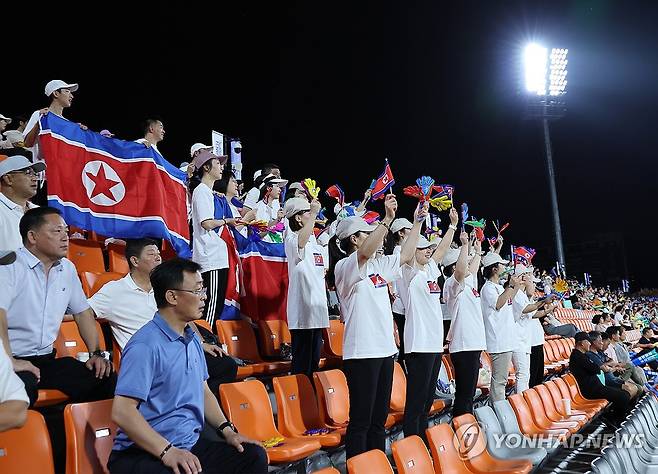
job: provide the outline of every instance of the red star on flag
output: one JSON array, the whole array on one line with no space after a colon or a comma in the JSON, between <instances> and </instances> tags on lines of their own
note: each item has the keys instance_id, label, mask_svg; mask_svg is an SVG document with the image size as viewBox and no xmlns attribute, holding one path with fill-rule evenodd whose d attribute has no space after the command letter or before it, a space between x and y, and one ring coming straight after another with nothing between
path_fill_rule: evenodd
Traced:
<instances>
[{"instance_id":1,"label":"red star on flag","mask_svg":"<svg viewBox=\"0 0 658 474\"><path fill-rule=\"evenodd\" d=\"M87 171L86 174L94 183L93 189L89 198L92 199L96 196L102 194L114 201L116 201L116 198L110 189L121 182L117 181L106 176L104 166L100 165L97 174L95 175Z\"/></svg>"}]
</instances>

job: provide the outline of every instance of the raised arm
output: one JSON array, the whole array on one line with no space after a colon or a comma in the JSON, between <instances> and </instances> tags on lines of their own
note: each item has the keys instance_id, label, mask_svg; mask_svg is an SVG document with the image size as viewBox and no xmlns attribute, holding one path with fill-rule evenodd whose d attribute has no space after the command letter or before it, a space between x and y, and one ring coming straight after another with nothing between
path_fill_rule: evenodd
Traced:
<instances>
[{"instance_id":1,"label":"raised arm","mask_svg":"<svg viewBox=\"0 0 658 474\"><path fill-rule=\"evenodd\" d=\"M298 235L298 248L303 249L309 240L313 230L316 218L320 209L320 203L317 199L313 199L310 204L310 217L306 224L299 230Z\"/></svg>"},{"instance_id":2,"label":"raised arm","mask_svg":"<svg viewBox=\"0 0 658 474\"><path fill-rule=\"evenodd\" d=\"M461 284L466 276L468 269L468 234L465 232L460 232L460 240L461 244L460 251L458 259L456 263L454 274L456 280Z\"/></svg>"},{"instance_id":3,"label":"raised arm","mask_svg":"<svg viewBox=\"0 0 658 474\"><path fill-rule=\"evenodd\" d=\"M387 194L385 200L385 207L386 215L378 224L377 228L373 231L369 235L357 251L357 255L359 267L366 263L368 259L372 257L377 250L381 247L384 238L390 228L390 224L394 220L398 205L394 194Z\"/></svg>"},{"instance_id":4,"label":"raised arm","mask_svg":"<svg viewBox=\"0 0 658 474\"><path fill-rule=\"evenodd\" d=\"M414 222L410 233L402 246L400 254L400 265L409 264L413 261L420 234L421 225L428 213L428 203L424 202L421 206L420 202L414 213Z\"/></svg>"},{"instance_id":5,"label":"raised arm","mask_svg":"<svg viewBox=\"0 0 658 474\"><path fill-rule=\"evenodd\" d=\"M500 310L504 306L505 306L510 299L514 299L521 285L521 278L517 276L512 276L510 279L510 283L508 287L498 298L496 304L496 310Z\"/></svg>"},{"instance_id":6,"label":"raised arm","mask_svg":"<svg viewBox=\"0 0 658 474\"><path fill-rule=\"evenodd\" d=\"M475 276L479 270L480 263L482 250L481 246L481 242L476 238L473 244L473 249L474 247L475 254L469 265L469 272Z\"/></svg>"},{"instance_id":7,"label":"raised arm","mask_svg":"<svg viewBox=\"0 0 658 474\"><path fill-rule=\"evenodd\" d=\"M442 260L450 246L454 238L455 231L457 230L457 226L459 218L459 215L456 209L452 207L449 214L450 220L450 224L448 228L442 238L439 244L432 255L432 257L439 266Z\"/></svg>"}]
</instances>

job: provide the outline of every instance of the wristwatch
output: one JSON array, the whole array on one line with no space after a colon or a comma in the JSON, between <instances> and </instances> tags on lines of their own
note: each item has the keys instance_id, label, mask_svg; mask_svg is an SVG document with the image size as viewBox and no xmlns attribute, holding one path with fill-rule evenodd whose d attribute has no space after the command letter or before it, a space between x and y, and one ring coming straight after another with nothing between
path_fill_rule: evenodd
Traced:
<instances>
[{"instance_id":1,"label":"wristwatch","mask_svg":"<svg viewBox=\"0 0 658 474\"><path fill-rule=\"evenodd\" d=\"M225 421L225 422L219 425L216 430L217 434L223 437L223 429L227 427L230 427L235 433L239 433L237 429L233 423L229 421Z\"/></svg>"},{"instance_id":2,"label":"wristwatch","mask_svg":"<svg viewBox=\"0 0 658 474\"><path fill-rule=\"evenodd\" d=\"M96 350L88 353L90 359L95 356L97 356L101 358L105 358L104 357L103 351L102 351L99 349Z\"/></svg>"}]
</instances>

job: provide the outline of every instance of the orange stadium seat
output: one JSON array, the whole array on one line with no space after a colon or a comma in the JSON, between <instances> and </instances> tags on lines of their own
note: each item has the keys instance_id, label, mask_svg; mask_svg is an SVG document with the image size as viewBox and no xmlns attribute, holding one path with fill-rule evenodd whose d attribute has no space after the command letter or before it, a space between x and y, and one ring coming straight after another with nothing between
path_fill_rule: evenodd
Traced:
<instances>
[{"instance_id":1,"label":"orange stadium seat","mask_svg":"<svg viewBox=\"0 0 658 474\"><path fill-rule=\"evenodd\" d=\"M78 330L77 324L73 321L64 321L61 325L58 335L53 345L56 351L56 358L71 357L75 358L79 352L88 352L88 349L81 336ZM99 322L95 322L96 327L99 339L99 345L101 350L105 351L105 342Z\"/></svg>"},{"instance_id":2,"label":"orange stadium seat","mask_svg":"<svg viewBox=\"0 0 658 474\"><path fill-rule=\"evenodd\" d=\"M338 429L341 434L344 434L349 420L349 393L346 378L343 372L337 369L320 372L315 372L313 375L315 388L318 399L318 410L320 415L320 419L325 426Z\"/></svg>"},{"instance_id":3,"label":"orange stadium seat","mask_svg":"<svg viewBox=\"0 0 658 474\"><path fill-rule=\"evenodd\" d=\"M382 474L393 474L393 470L384 452L380 450L374 449L353 457L347 460L347 470L349 474L369 474L373 473Z\"/></svg>"},{"instance_id":4,"label":"orange stadium seat","mask_svg":"<svg viewBox=\"0 0 658 474\"><path fill-rule=\"evenodd\" d=\"M92 296L104 285L108 282L118 280L125 276L119 273L111 272L96 273L84 271L85 272L79 272L79 277L81 281L83 290L85 294L88 298Z\"/></svg>"},{"instance_id":5,"label":"orange stadium seat","mask_svg":"<svg viewBox=\"0 0 658 474\"><path fill-rule=\"evenodd\" d=\"M102 273L106 272L101 244L95 241L78 239L73 239L69 241L68 259L73 262L78 272L88 271L89 272Z\"/></svg>"},{"instance_id":6,"label":"orange stadium seat","mask_svg":"<svg viewBox=\"0 0 658 474\"><path fill-rule=\"evenodd\" d=\"M584 421L570 417L563 417L559 413L550 411L544 404L537 391L533 389L528 389L523 392L523 396L526 401L535 421L538 426L546 426L550 428L564 428L568 429L573 433L577 432L585 423ZM553 413L553 417L549 416Z\"/></svg>"},{"instance_id":7,"label":"orange stadium seat","mask_svg":"<svg viewBox=\"0 0 658 474\"><path fill-rule=\"evenodd\" d=\"M5 474L29 474L33 473L46 474L53 474L55 470L51 443L45 421L41 413L28 409L27 420L22 428L0 432L0 473Z\"/></svg>"},{"instance_id":8,"label":"orange stadium seat","mask_svg":"<svg viewBox=\"0 0 658 474\"><path fill-rule=\"evenodd\" d=\"M266 321L258 321L260 348L264 356L269 358L276 359L281 357L281 344L284 343L291 344L291 335L286 322L282 320L266 320Z\"/></svg>"},{"instance_id":9,"label":"orange stadium seat","mask_svg":"<svg viewBox=\"0 0 658 474\"><path fill-rule=\"evenodd\" d=\"M464 414L453 419L453 425L457 434L455 438L459 447L459 453L469 470L474 473L502 472L509 473L529 473L532 469L532 463L528 460L517 459L511 460L494 458L486 448L486 439L479 424L473 415L469 414Z\"/></svg>"},{"instance_id":10,"label":"orange stadium seat","mask_svg":"<svg viewBox=\"0 0 658 474\"><path fill-rule=\"evenodd\" d=\"M290 370L291 365L291 361L271 361L267 362L263 361L258 351L255 335L253 330L248 322L243 320L220 320L216 322L218 334L222 334L220 338L227 346L230 354L248 362L248 366L253 370L254 375L283 373Z\"/></svg>"},{"instance_id":11,"label":"orange stadium seat","mask_svg":"<svg viewBox=\"0 0 658 474\"><path fill-rule=\"evenodd\" d=\"M399 474L421 474L433 472L433 464L429 453L424 443L420 437L413 435L399 440L393 443L391 447L394 460Z\"/></svg>"},{"instance_id":12,"label":"orange stadium seat","mask_svg":"<svg viewBox=\"0 0 658 474\"><path fill-rule=\"evenodd\" d=\"M309 379L303 374L276 377L272 380L278 412L277 420L279 432L284 436L294 438L303 438L305 431L324 427L319 415L316 397ZM332 448L341 445L341 436L339 431L321 435L314 435L308 439L318 440L323 447Z\"/></svg>"},{"instance_id":13,"label":"orange stadium seat","mask_svg":"<svg viewBox=\"0 0 658 474\"><path fill-rule=\"evenodd\" d=\"M94 402L71 404L67 405L64 411L64 421L66 436L66 474L109 473L106 465L113 446L113 440L117 430L117 425L111 420L112 400L103 400Z\"/></svg>"},{"instance_id":14,"label":"orange stadium seat","mask_svg":"<svg viewBox=\"0 0 658 474\"><path fill-rule=\"evenodd\" d=\"M343 347L342 345L343 341L344 325L338 320L330 320L328 328L323 329L324 348L326 353L331 356L334 357L342 358L343 354Z\"/></svg>"},{"instance_id":15,"label":"orange stadium seat","mask_svg":"<svg viewBox=\"0 0 658 474\"><path fill-rule=\"evenodd\" d=\"M129 273L129 266L127 261L125 257L125 245L115 244L110 244L108 247L108 255L109 271L125 275Z\"/></svg>"},{"instance_id":16,"label":"orange stadium seat","mask_svg":"<svg viewBox=\"0 0 658 474\"><path fill-rule=\"evenodd\" d=\"M261 441L271 440L275 438L283 438L282 444L266 449L270 461L274 463L282 463L298 461L319 450L321 446L317 440L284 437L275 427L272 409L268 395L263 383L257 380L251 380L220 385L219 391L222 406L227 416L235 425L239 432L253 439Z\"/></svg>"},{"instance_id":17,"label":"orange stadium seat","mask_svg":"<svg viewBox=\"0 0 658 474\"><path fill-rule=\"evenodd\" d=\"M547 413L547 416L554 421L568 417L564 411L564 407L561 398L556 404L547 385L543 384L539 384L531 389L537 392L541 400ZM586 424L591 418L586 412L572 408L570 418L582 422Z\"/></svg>"},{"instance_id":18,"label":"orange stadium seat","mask_svg":"<svg viewBox=\"0 0 658 474\"><path fill-rule=\"evenodd\" d=\"M527 436L532 437L550 436L557 437L560 442L564 440L570 435L570 431L566 428L554 427L549 423L541 426L536 424L533 415L522 394L515 394L507 398L513 409L517 419L520 431Z\"/></svg>"},{"instance_id":19,"label":"orange stadium seat","mask_svg":"<svg viewBox=\"0 0 658 474\"><path fill-rule=\"evenodd\" d=\"M449 424L445 423L441 423L426 430L427 437L434 464L434 470L435 474L473 474L466 465L455 445L455 433Z\"/></svg>"}]
</instances>

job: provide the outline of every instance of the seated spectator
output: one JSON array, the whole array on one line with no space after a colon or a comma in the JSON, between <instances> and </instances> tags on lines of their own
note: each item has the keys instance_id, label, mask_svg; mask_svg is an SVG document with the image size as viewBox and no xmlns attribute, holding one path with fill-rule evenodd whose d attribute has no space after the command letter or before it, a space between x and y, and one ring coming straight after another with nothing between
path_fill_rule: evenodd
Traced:
<instances>
[{"instance_id":1,"label":"seated spectator","mask_svg":"<svg viewBox=\"0 0 658 474\"><path fill-rule=\"evenodd\" d=\"M267 473L267 456L265 450L255 442L239 434L232 423L227 421L216 399L205 382L208 376L200 341L196 333L189 327L189 323L201 317L206 296L199 265L188 260L173 259L163 263L154 269L150 277L158 310L153 319L136 332L125 347L112 410L112 418L119 427L108 463L110 473L137 473L204 472ZM211 441L199 436L205 421L226 441Z\"/></svg>"},{"instance_id":2,"label":"seated spectator","mask_svg":"<svg viewBox=\"0 0 658 474\"><path fill-rule=\"evenodd\" d=\"M544 317L542 322L544 331L547 335L560 335L564 337L573 337L579 331L574 324L563 324L555 317L553 313L557 306L553 304L546 306L546 316Z\"/></svg>"},{"instance_id":3,"label":"seated spectator","mask_svg":"<svg viewBox=\"0 0 658 474\"><path fill-rule=\"evenodd\" d=\"M57 389L68 395L75 402L111 398L116 381L110 362L104 358L100 349L96 324L84 294L73 263L66 258L69 241L66 224L57 209L46 207L28 210L20 221L20 231L24 246L17 251L17 258L15 264L0 267L0 279L2 283L0 294L0 334L8 354L13 356L13 368L25 384L31 406L36 401L38 389ZM81 336L89 350L89 359L84 363L70 357L57 358L53 346L66 311L72 313Z\"/></svg>"},{"instance_id":4,"label":"seated spectator","mask_svg":"<svg viewBox=\"0 0 658 474\"><path fill-rule=\"evenodd\" d=\"M4 149L13 148L14 146L10 140L5 138L4 133L7 127L12 121L12 119L1 114L0 115L0 149Z\"/></svg>"},{"instance_id":5,"label":"seated spectator","mask_svg":"<svg viewBox=\"0 0 658 474\"><path fill-rule=\"evenodd\" d=\"M628 392L631 398L635 398L638 392L643 390L643 387L639 388L634 384L625 382L630 378L631 370L626 373L626 368L606 355L604 351L609 344L609 337L606 332L606 341L604 344L602 334L596 331L590 331L588 334L591 344L587 356L596 364L604 370L605 385L611 387L620 388ZM608 371L604 369L604 365L612 370Z\"/></svg>"},{"instance_id":6,"label":"seated spectator","mask_svg":"<svg viewBox=\"0 0 658 474\"><path fill-rule=\"evenodd\" d=\"M571 354L569 362L569 369L574 376L583 395L589 399L605 399L612 402L613 415L615 423L621 422L628 411L630 403L630 395L625 391L617 388L605 386L598 377L603 366L605 371L612 370L605 365L600 367L591 360L586 354L590 349L591 344L587 333L583 332L578 332L575 336L575 347Z\"/></svg>"},{"instance_id":7,"label":"seated spectator","mask_svg":"<svg viewBox=\"0 0 658 474\"><path fill-rule=\"evenodd\" d=\"M37 207L28 200L36 195L37 187L37 173L45 170L46 166L44 162L32 163L24 156L16 155L9 157L0 154L0 244L7 250L16 250L23 245L19 229L19 223L26 210Z\"/></svg>"},{"instance_id":8,"label":"seated spectator","mask_svg":"<svg viewBox=\"0 0 658 474\"><path fill-rule=\"evenodd\" d=\"M29 400L22 381L15 373L11 361L10 356L6 351L0 337L0 432L15 428L20 428L25 424L27 417L27 411ZM16 257L15 252L0 251L0 265L8 265L14 262Z\"/></svg>"},{"instance_id":9,"label":"seated spectator","mask_svg":"<svg viewBox=\"0 0 658 474\"><path fill-rule=\"evenodd\" d=\"M658 345L658 339L654 337L653 330L649 327L645 327L642 331L642 335L635 347L642 349L638 354L638 356L644 355L650 352L655 349ZM652 361L648 363L648 364L651 369L658 372L658 361Z\"/></svg>"},{"instance_id":10,"label":"seated spectator","mask_svg":"<svg viewBox=\"0 0 658 474\"><path fill-rule=\"evenodd\" d=\"M157 308L149 276L152 270L161 263L160 253L155 241L145 238L128 241L125 250L130 273L120 280L108 282L88 300L89 304L97 316L106 319L110 324L115 341L123 351L128 341L143 325L152 320ZM190 323L190 327L200 333L201 339L207 341L202 344L209 374L208 385L217 397L219 385L234 381L237 373L237 363L221 349L218 343L208 331Z\"/></svg>"},{"instance_id":11,"label":"seated spectator","mask_svg":"<svg viewBox=\"0 0 658 474\"><path fill-rule=\"evenodd\" d=\"M612 326L607 329L606 333L602 333L602 338L605 354L614 361L619 363L626 370L620 377L626 380L630 379L644 389L647 379L645 374L642 368L638 367L631 363L629 354L627 349L623 342L623 338L625 338L625 332L623 327L617 326ZM627 376L625 372L631 369Z\"/></svg>"}]
</instances>

